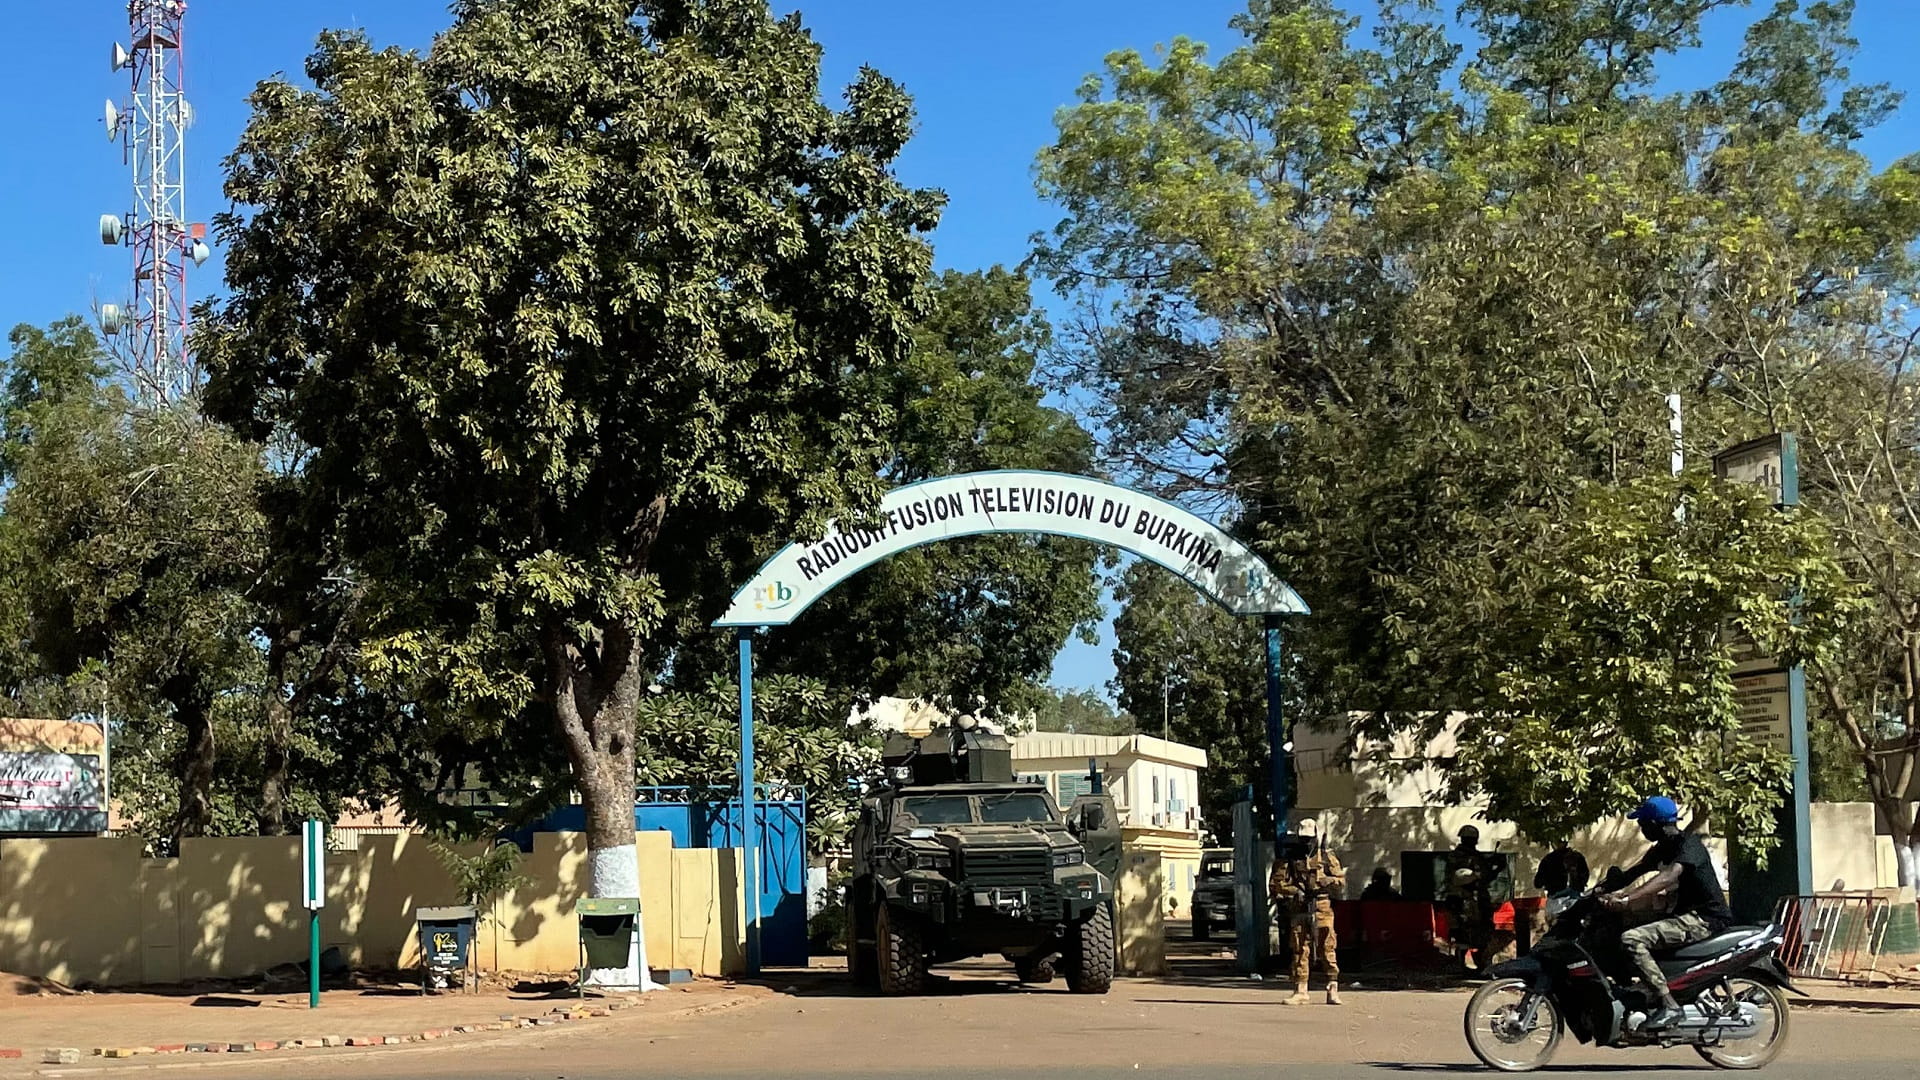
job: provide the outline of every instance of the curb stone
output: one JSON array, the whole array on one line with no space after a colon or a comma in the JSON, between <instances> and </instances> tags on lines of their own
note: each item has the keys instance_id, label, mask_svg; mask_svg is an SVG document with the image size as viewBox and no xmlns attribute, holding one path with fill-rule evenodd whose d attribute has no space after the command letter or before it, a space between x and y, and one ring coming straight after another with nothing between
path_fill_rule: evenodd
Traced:
<instances>
[{"instance_id":1,"label":"curb stone","mask_svg":"<svg viewBox=\"0 0 1920 1080\"><path fill-rule=\"evenodd\" d=\"M546 1016L501 1015L497 1021L460 1024L400 1035L353 1037L332 1036L225 1043L159 1043L152 1046L92 1048L91 1056L116 1060L148 1055L250 1053L305 1049L388 1046L440 1040L458 1035L553 1026L609 1016L615 1012L637 1008L646 1003L631 998L606 1001L590 1006L583 1003L555 1008ZM40 1053L42 1065L75 1065L90 1052L79 1048L48 1047ZM690 1017L722 1011L751 1002L750 997L732 997L683 1010L671 1015ZM23 1049L0 1047L0 1060L21 1059L27 1055ZM179 1068L186 1066L152 1066Z\"/></svg>"}]
</instances>

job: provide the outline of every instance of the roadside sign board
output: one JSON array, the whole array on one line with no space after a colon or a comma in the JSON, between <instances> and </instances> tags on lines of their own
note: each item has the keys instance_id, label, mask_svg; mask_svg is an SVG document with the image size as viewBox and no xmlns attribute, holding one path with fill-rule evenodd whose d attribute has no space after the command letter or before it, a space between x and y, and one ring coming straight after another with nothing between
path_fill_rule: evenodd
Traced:
<instances>
[{"instance_id":1,"label":"roadside sign board","mask_svg":"<svg viewBox=\"0 0 1920 1080\"><path fill-rule=\"evenodd\" d=\"M324 876L325 826L320 820L308 820L303 827L302 862L303 872L303 904L309 911L318 911L324 907Z\"/></svg>"},{"instance_id":2,"label":"roadside sign board","mask_svg":"<svg viewBox=\"0 0 1920 1080\"><path fill-rule=\"evenodd\" d=\"M1785 433L1775 433L1729 448L1713 458L1716 475L1727 480L1756 484L1765 489L1776 506L1799 505L1799 492L1796 444L1793 435Z\"/></svg>"},{"instance_id":3,"label":"roadside sign board","mask_svg":"<svg viewBox=\"0 0 1920 1080\"><path fill-rule=\"evenodd\" d=\"M1748 739L1783 752L1793 759L1792 781L1773 828L1781 846L1764 867L1733 838L1729 871L1731 894L1736 916L1750 922L1765 922L1779 897L1810 895L1812 887L1809 755L1806 722L1805 675L1799 667L1783 668L1778 658L1765 655L1753 642L1727 635L1735 665L1733 682L1740 726ZM1791 433L1776 432L1724 450L1713 458L1716 475L1726 481L1759 485L1777 508L1795 507L1800 503L1797 442Z\"/></svg>"},{"instance_id":4,"label":"roadside sign board","mask_svg":"<svg viewBox=\"0 0 1920 1080\"><path fill-rule=\"evenodd\" d=\"M1788 671L1775 671L1736 676L1733 681L1741 728L1746 737L1757 744L1791 755L1793 751L1791 681Z\"/></svg>"},{"instance_id":5,"label":"roadside sign board","mask_svg":"<svg viewBox=\"0 0 1920 1080\"><path fill-rule=\"evenodd\" d=\"M1729 622L1724 627L1723 636L1730 650L1734 664L1732 675L1739 676L1785 670L1778 658L1766 652L1747 634Z\"/></svg>"}]
</instances>

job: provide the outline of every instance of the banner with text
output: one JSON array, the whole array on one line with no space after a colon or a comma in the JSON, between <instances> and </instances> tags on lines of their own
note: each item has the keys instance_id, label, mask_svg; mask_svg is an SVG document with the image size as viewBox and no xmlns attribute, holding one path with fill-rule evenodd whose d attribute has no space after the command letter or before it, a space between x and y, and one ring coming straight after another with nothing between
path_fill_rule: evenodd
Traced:
<instances>
[{"instance_id":1,"label":"banner with text","mask_svg":"<svg viewBox=\"0 0 1920 1080\"><path fill-rule=\"evenodd\" d=\"M1166 567L1236 615L1308 613L1302 599L1245 545L1191 513L1163 499L1090 478L1038 471L1002 471L956 475L897 488L883 498L874 526L863 528L833 524L819 540L792 542L782 549L737 593L717 626L767 626L788 624L834 586L860 570L898 552L942 539L994 533L1036 533L1078 538L1122 549Z\"/></svg>"}]
</instances>

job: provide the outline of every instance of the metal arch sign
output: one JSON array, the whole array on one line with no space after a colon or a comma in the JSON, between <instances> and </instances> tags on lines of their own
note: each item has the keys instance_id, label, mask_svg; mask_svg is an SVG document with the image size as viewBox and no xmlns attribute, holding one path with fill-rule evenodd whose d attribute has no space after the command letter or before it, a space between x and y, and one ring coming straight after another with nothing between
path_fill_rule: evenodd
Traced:
<instances>
[{"instance_id":1,"label":"metal arch sign","mask_svg":"<svg viewBox=\"0 0 1920 1080\"><path fill-rule=\"evenodd\" d=\"M1071 537L1119 548L1166 567L1235 615L1307 614L1310 610L1298 594L1246 545L1183 508L1160 498L1092 478L1044 471L989 471L945 477L895 488L882 498L874 528L844 528L835 521L817 541L794 541L775 554L735 595L717 627L785 626L846 578L891 555L939 540L983 534L1032 533Z\"/></svg>"}]
</instances>

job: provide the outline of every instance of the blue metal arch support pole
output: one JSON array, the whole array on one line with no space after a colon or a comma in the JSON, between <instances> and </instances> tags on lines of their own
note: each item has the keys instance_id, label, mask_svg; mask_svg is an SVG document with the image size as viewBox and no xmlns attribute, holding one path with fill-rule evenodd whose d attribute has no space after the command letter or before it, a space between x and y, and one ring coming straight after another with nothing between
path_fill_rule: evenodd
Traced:
<instances>
[{"instance_id":1,"label":"blue metal arch support pole","mask_svg":"<svg viewBox=\"0 0 1920 1080\"><path fill-rule=\"evenodd\" d=\"M752 628L743 627L738 630L739 668L740 733L741 744L739 765L742 842L742 856L747 923L745 934L746 966L749 974L757 974L761 971L759 853L758 809L755 790L755 755L753 714Z\"/></svg>"},{"instance_id":2,"label":"blue metal arch support pole","mask_svg":"<svg viewBox=\"0 0 1920 1080\"><path fill-rule=\"evenodd\" d=\"M1283 661L1280 616L1268 613L1264 616L1266 657L1267 732L1270 751L1270 772L1275 839L1284 836L1288 831L1295 800L1292 753L1293 741L1290 725L1283 716Z\"/></svg>"}]
</instances>

